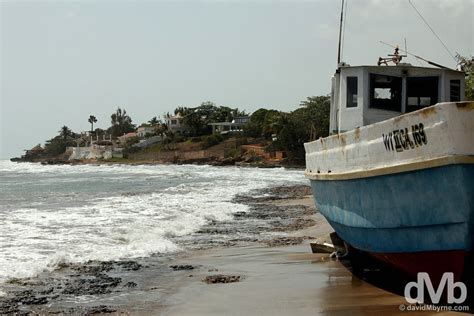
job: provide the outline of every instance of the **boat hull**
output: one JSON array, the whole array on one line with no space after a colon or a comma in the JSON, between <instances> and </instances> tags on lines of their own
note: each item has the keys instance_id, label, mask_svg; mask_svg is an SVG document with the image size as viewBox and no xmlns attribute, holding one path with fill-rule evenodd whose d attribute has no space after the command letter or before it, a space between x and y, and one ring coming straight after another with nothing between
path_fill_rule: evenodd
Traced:
<instances>
[{"instance_id":1,"label":"boat hull","mask_svg":"<svg viewBox=\"0 0 474 316\"><path fill-rule=\"evenodd\" d=\"M352 247L370 254L412 275L421 272L432 272L434 279L446 272L453 272L458 279L464 268L465 257L473 253L474 243L474 102L459 103L443 103L381 122L305 144L306 154L306 175L310 180L317 207L341 238Z\"/></svg>"},{"instance_id":2,"label":"boat hull","mask_svg":"<svg viewBox=\"0 0 474 316\"><path fill-rule=\"evenodd\" d=\"M388 265L394 267L413 279L417 279L417 272L425 272L429 274L431 280L436 287L439 284L444 273L449 272L453 273L455 282L463 279L466 263L469 253L461 250L451 250L449 251L438 251L407 253L370 253L370 255L378 260L383 262Z\"/></svg>"},{"instance_id":3,"label":"boat hull","mask_svg":"<svg viewBox=\"0 0 474 316\"><path fill-rule=\"evenodd\" d=\"M460 164L366 178L343 180L310 180L317 207L342 239L355 248L372 254L376 257L411 274L419 272L432 272L435 276L442 272L452 272L458 275L462 272L465 253L472 251L474 240L474 191L474 165Z\"/></svg>"},{"instance_id":4,"label":"boat hull","mask_svg":"<svg viewBox=\"0 0 474 316\"><path fill-rule=\"evenodd\" d=\"M312 179L311 184L317 207L342 238L358 249L370 252L414 252L448 250L471 250L473 245L474 207L474 165L451 165L429 169L358 179L329 181Z\"/></svg>"}]
</instances>

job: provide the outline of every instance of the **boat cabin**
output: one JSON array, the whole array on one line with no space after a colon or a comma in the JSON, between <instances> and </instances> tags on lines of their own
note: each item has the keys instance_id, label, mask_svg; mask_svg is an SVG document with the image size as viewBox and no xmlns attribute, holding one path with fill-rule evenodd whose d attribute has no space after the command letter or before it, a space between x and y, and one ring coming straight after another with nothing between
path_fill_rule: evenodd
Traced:
<instances>
[{"instance_id":1,"label":"boat cabin","mask_svg":"<svg viewBox=\"0 0 474 316\"><path fill-rule=\"evenodd\" d=\"M465 78L463 72L445 68L416 67L409 64L399 63L392 66L351 66L341 65L332 79L331 100L330 129L331 134L343 132L384 120L442 102L455 102L464 100Z\"/></svg>"}]
</instances>

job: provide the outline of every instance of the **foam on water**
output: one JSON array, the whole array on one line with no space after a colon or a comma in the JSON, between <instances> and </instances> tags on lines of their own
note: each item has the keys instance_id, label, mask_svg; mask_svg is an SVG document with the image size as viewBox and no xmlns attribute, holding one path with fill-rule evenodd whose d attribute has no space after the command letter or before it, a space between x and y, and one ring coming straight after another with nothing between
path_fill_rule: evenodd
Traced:
<instances>
[{"instance_id":1,"label":"foam on water","mask_svg":"<svg viewBox=\"0 0 474 316\"><path fill-rule=\"evenodd\" d=\"M135 166L118 165L106 166L81 165L77 166L47 166L25 163L19 164L1 161L0 174L4 180L0 185L0 282L13 277L31 277L42 271L54 269L61 262L84 262L90 260L110 260L148 256L157 253L171 253L181 249L172 238L193 233L210 220L219 221L232 219L232 213L248 211L246 205L232 203L233 196L256 189L277 185L286 185L306 183L302 171L279 169L255 169L231 167L218 167L185 165Z\"/></svg>"}]
</instances>

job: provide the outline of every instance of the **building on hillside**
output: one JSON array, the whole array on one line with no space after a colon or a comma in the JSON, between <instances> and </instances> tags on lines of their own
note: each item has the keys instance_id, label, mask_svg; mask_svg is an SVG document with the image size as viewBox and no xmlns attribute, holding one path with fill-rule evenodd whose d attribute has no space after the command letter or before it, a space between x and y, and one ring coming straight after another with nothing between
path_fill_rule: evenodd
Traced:
<instances>
[{"instance_id":1,"label":"building on hillside","mask_svg":"<svg viewBox=\"0 0 474 316\"><path fill-rule=\"evenodd\" d=\"M152 135L155 131L155 127L147 125L143 125L137 128L137 136L141 138L142 138L148 135Z\"/></svg>"},{"instance_id":2,"label":"building on hillside","mask_svg":"<svg viewBox=\"0 0 474 316\"><path fill-rule=\"evenodd\" d=\"M166 124L167 126L168 124L168 129L173 132L181 132L185 130L184 126L183 125L183 118L181 115L177 114L178 115L171 115L165 118Z\"/></svg>"},{"instance_id":3,"label":"building on hillside","mask_svg":"<svg viewBox=\"0 0 474 316\"><path fill-rule=\"evenodd\" d=\"M241 132L243 131L243 126L248 123L250 118L247 116L238 116L240 117L236 117L231 121L233 122L223 122L211 123L208 125L212 126L212 132L215 133L226 134L228 133Z\"/></svg>"},{"instance_id":4,"label":"building on hillside","mask_svg":"<svg viewBox=\"0 0 474 316\"><path fill-rule=\"evenodd\" d=\"M129 139L133 138L138 136L136 132L130 132L118 137L117 138L122 146L123 145L126 144Z\"/></svg>"},{"instance_id":5,"label":"building on hillside","mask_svg":"<svg viewBox=\"0 0 474 316\"><path fill-rule=\"evenodd\" d=\"M174 132L181 132L185 130L186 129L182 122L183 117L182 117L178 114L176 115L170 115L166 117L165 116L165 121L168 127L168 129Z\"/></svg>"},{"instance_id":6,"label":"building on hillside","mask_svg":"<svg viewBox=\"0 0 474 316\"><path fill-rule=\"evenodd\" d=\"M112 146L106 146L93 144L92 146L80 147L67 147L66 152L69 156L68 160L96 159L104 159L119 158L123 158L123 149Z\"/></svg>"},{"instance_id":7,"label":"building on hillside","mask_svg":"<svg viewBox=\"0 0 474 316\"><path fill-rule=\"evenodd\" d=\"M250 117L248 116L238 116L234 118L232 122L235 123L241 124L245 125L246 124L250 121Z\"/></svg>"}]
</instances>

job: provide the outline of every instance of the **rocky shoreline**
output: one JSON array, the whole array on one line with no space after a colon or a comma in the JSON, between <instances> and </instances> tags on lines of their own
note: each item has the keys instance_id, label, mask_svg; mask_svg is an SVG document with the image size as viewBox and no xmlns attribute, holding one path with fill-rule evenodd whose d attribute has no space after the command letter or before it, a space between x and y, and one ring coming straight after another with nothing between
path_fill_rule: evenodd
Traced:
<instances>
[{"instance_id":1,"label":"rocky shoreline","mask_svg":"<svg viewBox=\"0 0 474 316\"><path fill-rule=\"evenodd\" d=\"M116 164L137 165L161 165L174 164L181 165L188 164L218 166L236 166L243 167L266 168L282 168L280 167L299 169L304 169L304 165L300 164L292 164L285 162L263 161L249 161L233 158L215 158L193 159L182 159L175 161L149 160L121 159L112 159L108 160L96 159L92 159L72 160L52 158L44 159L26 160L19 158L13 158L9 161L20 163L28 162L31 163L38 163L44 165L112 165Z\"/></svg>"},{"instance_id":2,"label":"rocky shoreline","mask_svg":"<svg viewBox=\"0 0 474 316\"><path fill-rule=\"evenodd\" d=\"M15 314L19 315L32 313L47 314L100 314L126 311L130 310L130 300L136 300L133 308L157 309L170 292L188 279L192 279L196 273L207 274L201 281L208 284L240 282L243 276L221 274L215 267L173 263L178 259L183 260L197 251L201 252L216 247L231 247L252 243L262 244L272 247L298 244L311 237L307 236L290 237L287 233L298 231L315 225L315 208L310 205L299 204L297 200L309 195L310 189L306 186L270 188L235 197L233 202L249 205L249 212L235 213L232 221L224 222L212 221L190 236L186 236L175 240L185 251L171 255L163 255L119 261L92 261L80 264L60 263L53 272L43 272L38 277L25 279L14 279L0 286L0 290L4 295L0 295L0 314ZM287 205L277 202L295 200Z\"/></svg>"}]
</instances>

